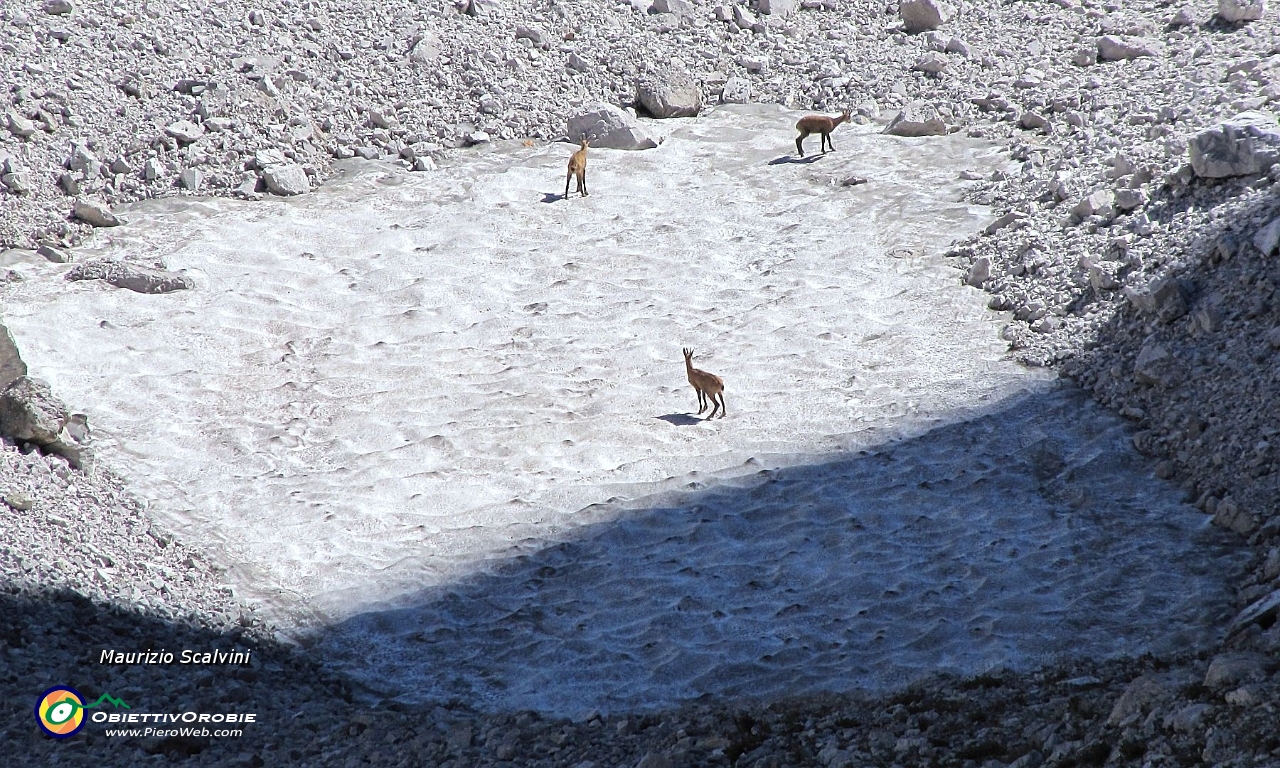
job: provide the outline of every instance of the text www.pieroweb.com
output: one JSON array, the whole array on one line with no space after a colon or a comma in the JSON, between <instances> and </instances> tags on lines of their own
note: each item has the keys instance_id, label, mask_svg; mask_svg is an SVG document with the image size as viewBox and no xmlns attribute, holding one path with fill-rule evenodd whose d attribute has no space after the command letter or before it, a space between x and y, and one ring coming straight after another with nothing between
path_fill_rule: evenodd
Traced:
<instances>
[{"instance_id":1,"label":"text www.pieroweb.com","mask_svg":"<svg viewBox=\"0 0 1280 768\"><path fill-rule=\"evenodd\" d=\"M110 725L128 725L133 727L103 729L107 737L190 737L221 738L243 736L243 730L238 728L223 728L210 726L234 723L247 723L256 721L256 714L212 714L188 712L180 714L166 714L138 713L116 714L96 713L92 720Z\"/></svg>"}]
</instances>

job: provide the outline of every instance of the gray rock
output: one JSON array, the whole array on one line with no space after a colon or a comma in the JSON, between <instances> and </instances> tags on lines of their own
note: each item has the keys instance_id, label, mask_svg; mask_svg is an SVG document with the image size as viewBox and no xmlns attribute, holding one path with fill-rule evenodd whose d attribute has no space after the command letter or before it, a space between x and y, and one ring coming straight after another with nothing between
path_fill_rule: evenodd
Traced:
<instances>
[{"instance_id":1,"label":"gray rock","mask_svg":"<svg viewBox=\"0 0 1280 768\"><path fill-rule=\"evenodd\" d=\"M986 234L990 235L1000 230L1017 224L1027 218L1025 214L1019 211L1014 210L1006 213L987 226L984 230Z\"/></svg>"},{"instance_id":2,"label":"gray rock","mask_svg":"<svg viewBox=\"0 0 1280 768\"><path fill-rule=\"evenodd\" d=\"M1254 235L1252 242L1257 249L1265 255L1269 256L1277 252L1280 247L1280 216L1263 227Z\"/></svg>"},{"instance_id":3,"label":"gray rock","mask_svg":"<svg viewBox=\"0 0 1280 768\"><path fill-rule=\"evenodd\" d=\"M468 0L466 11L467 14L475 17L488 17L502 12L502 6L499 0Z\"/></svg>"},{"instance_id":4,"label":"gray rock","mask_svg":"<svg viewBox=\"0 0 1280 768\"><path fill-rule=\"evenodd\" d=\"M19 113L15 110L9 110L6 114L6 126L9 131L15 135L25 138L34 135L37 130L34 123Z\"/></svg>"},{"instance_id":5,"label":"gray rock","mask_svg":"<svg viewBox=\"0 0 1280 768\"><path fill-rule=\"evenodd\" d=\"M1148 338L1144 343L1141 348L1134 365L1134 378L1139 383L1161 388L1169 386L1173 381L1173 373L1174 359L1165 347L1152 338Z\"/></svg>"},{"instance_id":6,"label":"gray rock","mask_svg":"<svg viewBox=\"0 0 1280 768\"><path fill-rule=\"evenodd\" d=\"M443 49L439 36L433 33L427 32L418 37L411 47L409 60L418 64L431 64L439 58Z\"/></svg>"},{"instance_id":7,"label":"gray rock","mask_svg":"<svg viewBox=\"0 0 1280 768\"><path fill-rule=\"evenodd\" d=\"M76 200L73 215L77 218L95 227L111 227L118 226L121 222L103 202L81 198Z\"/></svg>"},{"instance_id":8,"label":"gray rock","mask_svg":"<svg viewBox=\"0 0 1280 768\"><path fill-rule=\"evenodd\" d=\"M671 758L663 754L655 752L648 752L636 763L635 768L675 768L675 764L672 762Z\"/></svg>"},{"instance_id":9,"label":"gray rock","mask_svg":"<svg viewBox=\"0 0 1280 768\"><path fill-rule=\"evenodd\" d=\"M1189 309L1187 286L1180 279L1169 277L1152 282L1145 290L1125 289L1125 295L1137 310L1145 314L1153 315L1163 323L1170 323L1186 314Z\"/></svg>"},{"instance_id":10,"label":"gray rock","mask_svg":"<svg viewBox=\"0 0 1280 768\"><path fill-rule=\"evenodd\" d=\"M1172 691L1164 678L1154 675L1143 675L1132 681L1114 705L1107 721L1108 725L1118 725L1134 717L1143 715L1150 711L1154 706L1171 697Z\"/></svg>"},{"instance_id":11,"label":"gray rock","mask_svg":"<svg viewBox=\"0 0 1280 768\"><path fill-rule=\"evenodd\" d=\"M1092 288L1097 292L1108 291L1117 289L1120 285L1113 274L1105 270L1100 265L1092 264L1087 269L1088 280Z\"/></svg>"},{"instance_id":12,"label":"gray rock","mask_svg":"<svg viewBox=\"0 0 1280 768\"><path fill-rule=\"evenodd\" d=\"M1019 119L1019 126L1025 129L1032 130L1041 130L1049 127L1049 121L1042 115L1036 112L1028 110L1022 113Z\"/></svg>"},{"instance_id":13,"label":"gray rock","mask_svg":"<svg viewBox=\"0 0 1280 768\"><path fill-rule=\"evenodd\" d=\"M1187 7L1183 7L1169 20L1168 24L1171 29L1178 29L1184 27L1194 26L1196 23L1196 17L1193 9Z\"/></svg>"},{"instance_id":14,"label":"gray rock","mask_svg":"<svg viewBox=\"0 0 1280 768\"><path fill-rule=\"evenodd\" d=\"M1264 338L1270 347L1277 350L1280 350L1280 326L1278 326L1265 333ZM1276 573L1268 578L1274 578L1276 575L1280 575L1280 569Z\"/></svg>"},{"instance_id":15,"label":"gray rock","mask_svg":"<svg viewBox=\"0 0 1280 768\"><path fill-rule=\"evenodd\" d=\"M96 179L101 173L102 163L88 147L78 142L73 145L72 152L65 163L72 172L79 174L81 178L88 180Z\"/></svg>"},{"instance_id":16,"label":"gray rock","mask_svg":"<svg viewBox=\"0 0 1280 768\"><path fill-rule=\"evenodd\" d=\"M63 251L46 244L41 244L37 249L37 253L53 263L67 263L71 260L69 255Z\"/></svg>"},{"instance_id":17,"label":"gray rock","mask_svg":"<svg viewBox=\"0 0 1280 768\"><path fill-rule=\"evenodd\" d=\"M125 157L122 156L115 159L110 165L110 169L113 174L130 174L134 172L134 168Z\"/></svg>"},{"instance_id":18,"label":"gray rock","mask_svg":"<svg viewBox=\"0 0 1280 768\"><path fill-rule=\"evenodd\" d=\"M283 165L289 162L283 151L279 148L271 147L255 151L253 161L254 166L260 171L272 166Z\"/></svg>"},{"instance_id":19,"label":"gray rock","mask_svg":"<svg viewBox=\"0 0 1280 768\"><path fill-rule=\"evenodd\" d=\"M658 144L645 133L638 121L620 108L612 104L598 103L586 107L568 119L568 138L575 143L585 137L590 139L593 147L629 150L639 150L655 148Z\"/></svg>"},{"instance_id":20,"label":"gray rock","mask_svg":"<svg viewBox=\"0 0 1280 768\"><path fill-rule=\"evenodd\" d=\"M1232 23L1261 20L1266 10L1266 0L1219 0L1217 15L1225 21Z\"/></svg>"},{"instance_id":21,"label":"gray rock","mask_svg":"<svg viewBox=\"0 0 1280 768\"><path fill-rule=\"evenodd\" d=\"M1203 684L1207 688L1218 691L1236 687L1246 683L1264 680L1271 665L1267 657L1261 654L1244 652L1221 653L1212 659L1207 670Z\"/></svg>"},{"instance_id":22,"label":"gray rock","mask_svg":"<svg viewBox=\"0 0 1280 768\"><path fill-rule=\"evenodd\" d=\"M1078 49L1072 56L1071 61L1074 65L1081 67L1087 67L1095 65L1098 60L1098 49L1096 43L1095 45Z\"/></svg>"},{"instance_id":23,"label":"gray rock","mask_svg":"<svg viewBox=\"0 0 1280 768\"><path fill-rule=\"evenodd\" d=\"M948 133L948 128L935 109L922 102L918 101L909 104L898 113L884 130L884 134L907 137L915 137L944 135Z\"/></svg>"},{"instance_id":24,"label":"gray rock","mask_svg":"<svg viewBox=\"0 0 1280 768\"><path fill-rule=\"evenodd\" d=\"M43 4L42 9L46 14L55 15L63 15L73 13L75 5L69 0L48 0Z\"/></svg>"},{"instance_id":25,"label":"gray rock","mask_svg":"<svg viewBox=\"0 0 1280 768\"><path fill-rule=\"evenodd\" d=\"M7 327L0 325L0 388L6 387L16 379L27 374L27 368L21 357L15 342Z\"/></svg>"},{"instance_id":26,"label":"gray rock","mask_svg":"<svg viewBox=\"0 0 1280 768\"><path fill-rule=\"evenodd\" d=\"M636 85L637 101L647 113L656 118L689 117L697 116L702 107L701 88L687 72L676 70L668 71L642 78Z\"/></svg>"},{"instance_id":27,"label":"gray rock","mask_svg":"<svg viewBox=\"0 0 1280 768\"><path fill-rule=\"evenodd\" d=\"M1273 115L1263 112L1243 112L1213 128L1200 131L1188 140L1188 150L1191 168L1196 175L1205 178L1218 178L1265 173L1280 160L1280 124Z\"/></svg>"},{"instance_id":28,"label":"gray rock","mask_svg":"<svg viewBox=\"0 0 1280 768\"><path fill-rule=\"evenodd\" d=\"M910 33L929 31L938 27L950 20L955 13L955 8L942 0L901 0L899 4L899 15L903 22L905 30Z\"/></svg>"},{"instance_id":29,"label":"gray rock","mask_svg":"<svg viewBox=\"0 0 1280 768\"><path fill-rule=\"evenodd\" d=\"M59 180L59 185L69 196L78 196L81 192L80 182L69 172L60 173Z\"/></svg>"},{"instance_id":30,"label":"gray rock","mask_svg":"<svg viewBox=\"0 0 1280 768\"><path fill-rule=\"evenodd\" d=\"M1114 202L1116 209L1127 212L1143 207L1148 203L1148 197L1146 192L1141 189L1136 189L1125 188L1116 191Z\"/></svg>"},{"instance_id":31,"label":"gray rock","mask_svg":"<svg viewBox=\"0 0 1280 768\"><path fill-rule=\"evenodd\" d=\"M99 259L76 265L65 275L67 281L101 280L117 287L140 293L155 294L186 290L194 288L194 282L188 277L179 273L151 268L108 259Z\"/></svg>"},{"instance_id":32,"label":"gray rock","mask_svg":"<svg viewBox=\"0 0 1280 768\"><path fill-rule=\"evenodd\" d=\"M168 171L163 164L158 158L150 158L144 163L142 175L145 181L154 181L162 178L167 175Z\"/></svg>"},{"instance_id":33,"label":"gray rock","mask_svg":"<svg viewBox=\"0 0 1280 768\"><path fill-rule=\"evenodd\" d=\"M1080 200L1072 209L1072 214L1078 219L1082 220L1096 214L1108 219L1114 212L1115 193L1110 190L1103 189L1095 191Z\"/></svg>"},{"instance_id":34,"label":"gray rock","mask_svg":"<svg viewBox=\"0 0 1280 768\"><path fill-rule=\"evenodd\" d=\"M179 175L179 183L184 188L193 191L197 191L203 186L204 175L202 171L193 168L189 168L183 170Z\"/></svg>"},{"instance_id":35,"label":"gray rock","mask_svg":"<svg viewBox=\"0 0 1280 768\"><path fill-rule=\"evenodd\" d=\"M1269 594L1255 601L1238 614L1228 627L1228 636L1232 636L1256 624L1267 626L1274 624L1280 616L1280 589L1276 589Z\"/></svg>"},{"instance_id":36,"label":"gray rock","mask_svg":"<svg viewBox=\"0 0 1280 768\"><path fill-rule=\"evenodd\" d=\"M949 60L946 56L934 51L930 51L919 57L911 69L917 71L921 71L932 74L938 74L945 70L949 65Z\"/></svg>"},{"instance_id":37,"label":"gray rock","mask_svg":"<svg viewBox=\"0 0 1280 768\"><path fill-rule=\"evenodd\" d=\"M1185 733L1196 731L1201 729L1206 716L1212 711L1212 705L1204 703L1191 703L1164 717L1163 726L1167 729L1179 731Z\"/></svg>"},{"instance_id":38,"label":"gray rock","mask_svg":"<svg viewBox=\"0 0 1280 768\"><path fill-rule=\"evenodd\" d=\"M798 5L797 0L757 0L757 8L761 13L780 18L787 18L795 13Z\"/></svg>"},{"instance_id":39,"label":"gray rock","mask_svg":"<svg viewBox=\"0 0 1280 768\"><path fill-rule=\"evenodd\" d=\"M43 447L56 443L70 416L65 405L53 395L48 383L23 375L12 381L0 394L0 435L18 441L30 442Z\"/></svg>"},{"instance_id":40,"label":"gray rock","mask_svg":"<svg viewBox=\"0 0 1280 768\"><path fill-rule=\"evenodd\" d=\"M205 133L204 127L200 124L184 120L172 123L166 127L166 134L172 137L183 144L188 144L193 143L203 137Z\"/></svg>"},{"instance_id":41,"label":"gray rock","mask_svg":"<svg viewBox=\"0 0 1280 768\"><path fill-rule=\"evenodd\" d=\"M958 54L965 58L969 58L971 54L970 46L963 40L957 37L952 37L947 43L944 49L946 53Z\"/></svg>"},{"instance_id":42,"label":"gray rock","mask_svg":"<svg viewBox=\"0 0 1280 768\"><path fill-rule=\"evenodd\" d=\"M1187 300L1188 289L1186 284L1177 278L1166 278L1152 283L1149 293L1152 310L1161 323L1171 323L1187 313L1189 307Z\"/></svg>"},{"instance_id":43,"label":"gray rock","mask_svg":"<svg viewBox=\"0 0 1280 768\"><path fill-rule=\"evenodd\" d=\"M287 196L304 194L310 191L310 182L302 166L292 163L270 166L264 169L262 175L269 191L277 195Z\"/></svg>"},{"instance_id":44,"label":"gray rock","mask_svg":"<svg viewBox=\"0 0 1280 768\"><path fill-rule=\"evenodd\" d=\"M979 257L971 266L967 273L965 281L967 285L976 288L981 288L990 277L991 263L990 258L986 257Z\"/></svg>"},{"instance_id":45,"label":"gray rock","mask_svg":"<svg viewBox=\"0 0 1280 768\"><path fill-rule=\"evenodd\" d=\"M1218 502L1214 510L1213 524L1225 529L1233 531L1243 536L1247 536L1253 533L1258 527L1257 520L1246 510L1241 507L1232 498L1228 497Z\"/></svg>"},{"instance_id":46,"label":"gray rock","mask_svg":"<svg viewBox=\"0 0 1280 768\"><path fill-rule=\"evenodd\" d=\"M650 10L651 13L670 13L679 16L691 17L696 13L695 8L689 0L654 0Z\"/></svg>"},{"instance_id":47,"label":"gray rock","mask_svg":"<svg viewBox=\"0 0 1280 768\"><path fill-rule=\"evenodd\" d=\"M23 171L0 174L0 184L2 184L12 192L17 195L22 196L29 194L32 190L32 181L29 174Z\"/></svg>"},{"instance_id":48,"label":"gray rock","mask_svg":"<svg viewBox=\"0 0 1280 768\"><path fill-rule=\"evenodd\" d=\"M1139 38L1128 38L1110 35L1098 38L1097 43L1098 57L1104 61L1132 60L1141 57L1157 56L1163 51L1163 44L1156 41Z\"/></svg>"},{"instance_id":49,"label":"gray rock","mask_svg":"<svg viewBox=\"0 0 1280 768\"><path fill-rule=\"evenodd\" d=\"M534 26L528 26L523 25L517 25L515 35L516 39L528 39L536 46L543 49L547 49L551 46L552 40L550 34L540 27Z\"/></svg>"},{"instance_id":50,"label":"gray rock","mask_svg":"<svg viewBox=\"0 0 1280 768\"><path fill-rule=\"evenodd\" d=\"M752 89L750 81L745 78L731 77L723 84L720 96L721 103L743 104L750 103L752 99Z\"/></svg>"}]
</instances>

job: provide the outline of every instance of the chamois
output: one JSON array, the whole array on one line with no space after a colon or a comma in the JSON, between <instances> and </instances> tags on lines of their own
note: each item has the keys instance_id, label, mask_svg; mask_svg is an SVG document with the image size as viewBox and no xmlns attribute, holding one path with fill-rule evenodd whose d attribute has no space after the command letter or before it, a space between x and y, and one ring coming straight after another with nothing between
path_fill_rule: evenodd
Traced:
<instances>
[{"instance_id":1,"label":"chamois","mask_svg":"<svg viewBox=\"0 0 1280 768\"><path fill-rule=\"evenodd\" d=\"M829 147L834 152L834 147L831 141L830 135L838 125L850 119L850 112L846 109L838 117L834 118L821 115L811 115L801 118L796 125L799 135L796 140L797 151L801 157L805 156L802 144L803 140L812 134L817 133L821 135L821 150L824 155Z\"/></svg>"},{"instance_id":2,"label":"chamois","mask_svg":"<svg viewBox=\"0 0 1280 768\"><path fill-rule=\"evenodd\" d=\"M564 198L568 198L570 181L576 176L576 191L583 196L588 196L586 182L587 150L590 142L589 138L583 137L580 141L580 149L571 156L568 162L568 173L566 179Z\"/></svg>"},{"instance_id":3,"label":"chamois","mask_svg":"<svg viewBox=\"0 0 1280 768\"><path fill-rule=\"evenodd\" d=\"M702 414L707 408L708 398L714 407L707 419L714 418L718 409L722 419L727 413L724 403L723 395L724 383L719 377L707 372L694 368L691 362L694 354L692 350L685 348L683 352L685 360L688 380L697 393L699 404L698 414Z\"/></svg>"}]
</instances>

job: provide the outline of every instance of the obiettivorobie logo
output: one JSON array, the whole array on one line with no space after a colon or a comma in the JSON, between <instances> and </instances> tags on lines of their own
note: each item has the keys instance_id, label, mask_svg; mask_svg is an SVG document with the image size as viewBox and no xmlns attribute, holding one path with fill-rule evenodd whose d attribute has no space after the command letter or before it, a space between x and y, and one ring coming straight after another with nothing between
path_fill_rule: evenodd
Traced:
<instances>
[{"instance_id":1,"label":"obiettivorobie logo","mask_svg":"<svg viewBox=\"0 0 1280 768\"><path fill-rule=\"evenodd\" d=\"M85 704L82 695L74 689L66 686L56 686L45 691L38 700L35 710L36 719L44 731L55 738L67 738L81 729L85 721L84 710L99 706L105 702L126 709L130 708L128 704L106 693L90 704Z\"/></svg>"}]
</instances>

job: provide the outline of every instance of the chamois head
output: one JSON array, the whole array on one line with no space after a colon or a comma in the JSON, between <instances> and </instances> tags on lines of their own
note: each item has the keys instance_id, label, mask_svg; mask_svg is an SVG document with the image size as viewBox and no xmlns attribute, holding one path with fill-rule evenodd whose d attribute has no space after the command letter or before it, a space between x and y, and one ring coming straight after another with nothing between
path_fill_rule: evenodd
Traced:
<instances>
[{"instance_id":1,"label":"chamois head","mask_svg":"<svg viewBox=\"0 0 1280 768\"><path fill-rule=\"evenodd\" d=\"M694 356L693 350L686 348L681 348L686 362L690 362Z\"/></svg>"},{"instance_id":2,"label":"chamois head","mask_svg":"<svg viewBox=\"0 0 1280 768\"><path fill-rule=\"evenodd\" d=\"M851 116L851 112L848 108L842 111L839 120L836 122L845 122L850 120Z\"/></svg>"},{"instance_id":3,"label":"chamois head","mask_svg":"<svg viewBox=\"0 0 1280 768\"><path fill-rule=\"evenodd\" d=\"M581 149L587 149L592 139L589 135L585 135L580 138L580 145Z\"/></svg>"}]
</instances>

